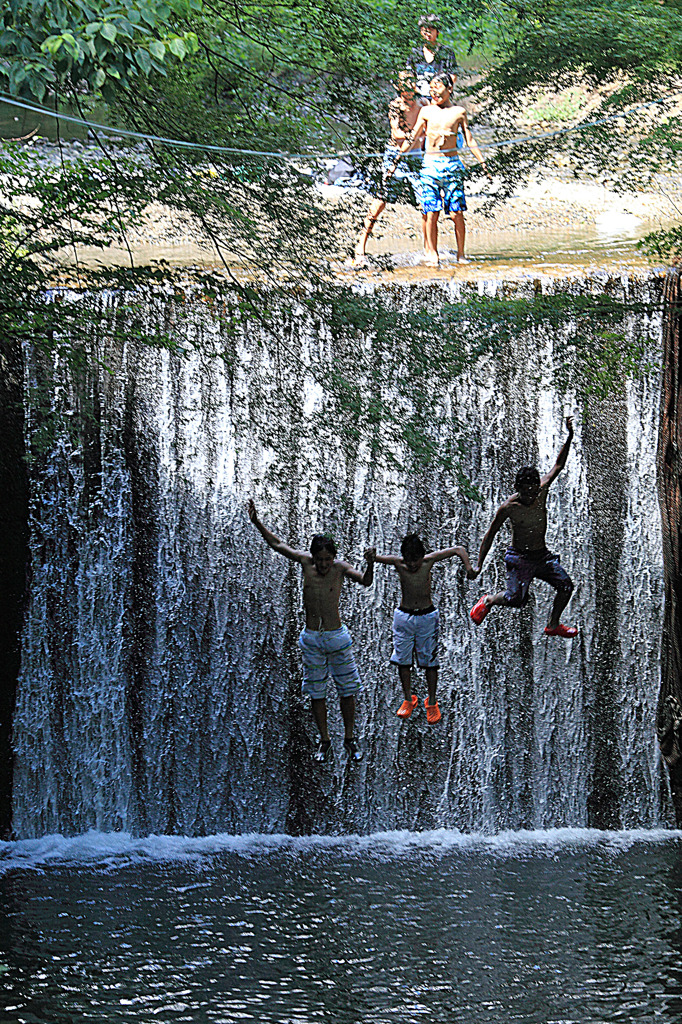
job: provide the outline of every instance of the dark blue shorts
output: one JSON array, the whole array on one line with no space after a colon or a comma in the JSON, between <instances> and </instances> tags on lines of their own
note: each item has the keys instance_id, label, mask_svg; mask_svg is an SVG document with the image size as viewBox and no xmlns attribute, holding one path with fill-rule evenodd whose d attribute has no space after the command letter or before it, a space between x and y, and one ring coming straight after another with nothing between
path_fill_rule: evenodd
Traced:
<instances>
[{"instance_id":1,"label":"dark blue shorts","mask_svg":"<svg viewBox=\"0 0 682 1024\"><path fill-rule=\"evenodd\" d=\"M395 162L400 151L397 147L388 146L383 157L382 181L375 193L376 198L388 203L406 203L416 207L421 207L421 190L420 173L422 162L421 150L417 155L406 155L401 158L396 167ZM389 170L394 172L390 175L386 175Z\"/></svg>"},{"instance_id":2,"label":"dark blue shorts","mask_svg":"<svg viewBox=\"0 0 682 1024\"><path fill-rule=\"evenodd\" d=\"M505 593L507 604L514 607L523 607L528 603L530 583L535 577L548 583L556 590L571 594L574 588L571 579L560 563L560 556L547 551L534 557L522 554L510 547L505 554L505 563L507 571L507 589Z\"/></svg>"}]
</instances>

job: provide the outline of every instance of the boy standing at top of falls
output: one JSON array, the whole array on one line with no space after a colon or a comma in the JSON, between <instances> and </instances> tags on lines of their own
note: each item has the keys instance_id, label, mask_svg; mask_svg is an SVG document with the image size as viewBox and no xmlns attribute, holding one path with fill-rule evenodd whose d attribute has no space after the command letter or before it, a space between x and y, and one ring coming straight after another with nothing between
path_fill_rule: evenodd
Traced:
<instances>
[{"instance_id":1,"label":"boy standing at top of falls","mask_svg":"<svg viewBox=\"0 0 682 1024\"><path fill-rule=\"evenodd\" d=\"M573 437L573 416L566 419L568 435L550 472L541 478L536 467L523 467L517 472L515 480L516 491L498 509L481 544L477 565L473 571L477 575L482 570L483 564L494 538L505 521L509 520L512 528L512 542L505 555L508 581L506 592L493 595L484 595L469 613L476 625L482 622L494 605L523 608L528 602L530 582L536 577L547 582L555 589L556 593L548 624L544 631L545 635L572 638L578 634L578 628L563 625L560 621L561 614L568 603L574 588L571 579L561 565L559 555L551 554L546 547L547 512L546 505L549 488L564 467Z\"/></svg>"},{"instance_id":2,"label":"boy standing at top of falls","mask_svg":"<svg viewBox=\"0 0 682 1024\"><path fill-rule=\"evenodd\" d=\"M348 563L336 559L336 545L328 534L315 534L311 540L310 553L292 548L283 542L260 522L253 500L248 501L248 516L270 548L289 559L301 563L303 578L303 596L306 624L299 638L303 659L303 692L310 695L313 715L321 735L314 756L316 761L325 761L332 754L327 722L326 691L330 672L337 687L345 732L344 747L350 760L361 760L362 755L354 736L355 698L361 684L352 649L352 640L349 630L340 622L339 601L344 577L369 588L373 581L374 548L365 550L367 567L363 575Z\"/></svg>"},{"instance_id":3,"label":"boy standing at top of falls","mask_svg":"<svg viewBox=\"0 0 682 1024\"><path fill-rule=\"evenodd\" d=\"M455 77L445 72L435 76L430 83L431 103L420 110L411 138L402 144L393 167L397 167L399 159L425 135L426 140L420 180L422 209L426 216L425 265L439 267L438 242L438 218L441 210L454 221L458 263L465 262L465 231L464 212L467 208L463 185L465 169L458 155L458 136L461 129L465 142L488 175L484 158L470 131L465 107L454 104L452 99Z\"/></svg>"},{"instance_id":4,"label":"boy standing at top of falls","mask_svg":"<svg viewBox=\"0 0 682 1024\"><path fill-rule=\"evenodd\" d=\"M394 649L390 661L397 666L404 694L404 700L397 712L398 718L409 718L417 704L417 695L412 693L411 667L415 658L419 668L425 668L428 696L424 701L428 724L436 724L442 717L436 698L438 670L438 639L439 613L432 603L431 584L431 572L435 563L454 557L461 558L469 579L474 579L477 574L472 566L466 549L459 546L427 553L423 542L415 532L406 536L401 545L401 556L387 555L375 555L376 562L393 566L398 574L401 586L401 605L394 611L393 626Z\"/></svg>"},{"instance_id":5,"label":"boy standing at top of falls","mask_svg":"<svg viewBox=\"0 0 682 1024\"><path fill-rule=\"evenodd\" d=\"M401 145L410 138L420 110L427 104L427 100L417 96L413 72L407 69L399 72L395 86L398 96L389 103L388 111L391 134L391 140L384 153L383 162L384 177L378 195L372 201L356 244L352 267L356 270L367 265L366 249L367 241L380 215L388 202L399 202L406 191L409 200L415 205L420 205L421 146L417 144L411 148L419 153L418 157L408 155L399 171L390 176L386 175L387 170L393 167ZM425 245L426 217L422 213L422 232Z\"/></svg>"}]
</instances>

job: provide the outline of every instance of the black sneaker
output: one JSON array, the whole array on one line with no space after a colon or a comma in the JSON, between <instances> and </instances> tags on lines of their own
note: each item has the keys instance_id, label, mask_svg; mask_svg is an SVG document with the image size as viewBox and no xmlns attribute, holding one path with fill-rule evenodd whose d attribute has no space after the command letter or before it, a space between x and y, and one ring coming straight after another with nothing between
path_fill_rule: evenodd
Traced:
<instances>
[{"instance_id":1,"label":"black sneaker","mask_svg":"<svg viewBox=\"0 0 682 1024\"><path fill-rule=\"evenodd\" d=\"M328 760L332 753L332 747L331 740L322 740L320 739L315 749L313 756L315 761L322 763Z\"/></svg>"},{"instance_id":2,"label":"black sneaker","mask_svg":"<svg viewBox=\"0 0 682 1024\"><path fill-rule=\"evenodd\" d=\"M356 761L362 760L363 754L359 747L356 739L353 737L344 739L344 748L347 754L349 760Z\"/></svg>"}]
</instances>

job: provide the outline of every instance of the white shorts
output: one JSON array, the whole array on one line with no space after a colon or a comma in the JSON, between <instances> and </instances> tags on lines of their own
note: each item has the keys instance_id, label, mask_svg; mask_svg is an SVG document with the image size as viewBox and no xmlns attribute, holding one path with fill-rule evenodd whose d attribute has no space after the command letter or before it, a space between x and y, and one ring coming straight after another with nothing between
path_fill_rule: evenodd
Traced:
<instances>
[{"instance_id":1,"label":"white shorts","mask_svg":"<svg viewBox=\"0 0 682 1024\"><path fill-rule=\"evenodd\" d=\"M393 622L393 630L394 648L390 661L394 664L406 666L412 665L416 655L417 666L421 668L438 668L438 645L439 611L435 609L427 614L417 615L409 613L397 608L394 613Z\"/></svg>"},{"instance_id":2,"label":"white shorts","mask_svg":"<svg viewBox=\"0 0 682 1024\"><path fill-rule=\"evenodd\" d=\"M311 630L306 628L300 633L299 642L303 657L303 677L302 692L307 694L313 699L325 699L329 674L333 677L338 692L341 697L355 696L360 688L360 678L352 650L352 639L349 631L345 625L337 630Z\"/></svg>"}]
</instances>

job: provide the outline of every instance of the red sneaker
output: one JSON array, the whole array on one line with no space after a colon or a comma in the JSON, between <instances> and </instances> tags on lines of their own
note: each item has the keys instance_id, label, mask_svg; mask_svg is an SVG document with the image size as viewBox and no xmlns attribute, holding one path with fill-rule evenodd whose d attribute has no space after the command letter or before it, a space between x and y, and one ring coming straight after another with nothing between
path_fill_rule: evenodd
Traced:
<instances>
[{"instance_id":1,"label":"red sneaker","mask_svg":"<svg viewBox=\"0 0 682 1024\"><path fill-rule=\"evenodd\" d=\"M578 627L568 627L561 623L558 627L554 628L546 627L544 630L545 635L550 636L557 636L569 639L575 638L578 634Z\"/></svg>"},{"instance_id":2,"label":"red sneaker","mask_svg":"<svg viewBox=\"0 0 682 1024\"><path fill-rule=\"evenodd\" d=\"M487 595L484 595L476 604L470 612L470 618L478 625L480 625L490 611L490 606L486 604L486 600Z\"/></svg>"},{"instance_id":3,"label":"red sneaker","mask_svg":"<svg viewBox=\"0 0 682 1024\"><path fill-rule=\"evenodd\" d=\"M418 699L416 694L412 694L410 700L404 700L397 712L397 716L403 718L409 718L417 705Z\"/></svg>"},{"instance_id":4,"label":"red sneaker","mask_svg":"<svg viewBox=\"0 0 682 1024\"><path fill-rule=\"evenodd\" d=\"M441 714L437 700L432 706L428 702L428 697L424 701L424 705L426 709L427 719L428 724L434 724L441 720Z\"/></svg>"}]
</instances>

